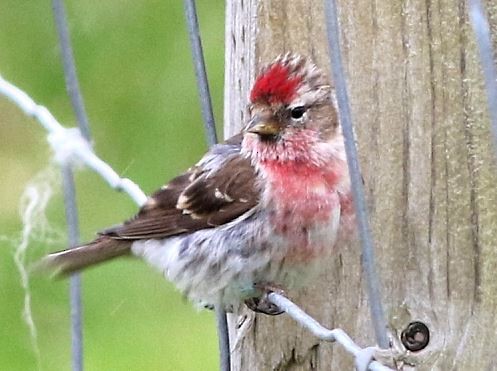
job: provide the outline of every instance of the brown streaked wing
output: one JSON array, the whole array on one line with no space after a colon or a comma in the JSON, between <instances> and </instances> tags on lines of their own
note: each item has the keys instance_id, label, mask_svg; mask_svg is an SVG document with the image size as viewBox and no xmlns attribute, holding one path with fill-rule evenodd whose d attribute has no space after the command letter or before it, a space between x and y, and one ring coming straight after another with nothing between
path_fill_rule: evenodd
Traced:
<instances>
[{"instance_id":1,"label":"brown streaked wing","mask_svg":"<svg viewBox=\"0 0 497 371\"><path fill-rule=\"evenodd\" d=\"M258 201L258 195L256 191L255 178L255 173L250 161L239 155L231 157L215 174L201 174L183 191L178 200L178 206L185 213L190 215L195 219L200 219L205 220L210 226L222 225L236 218L256 205Z\"/></svg>"},{"instance_id":2,"label":"brown streaked wing","mask_svg":"<svg viewBox=\"0 0 497 371\"><path fill-rule=\"evenodd\" d=\"M217 226L230 222L256 206L259 200L255 182L255 172L249 160L241 156L239 149L239 137L228 140L225 144L218 145L212 150L196 165L183 174L175 178L164 187L153 194L135 217L121 225L104 231L100 233L116 239L134 239L161 238ZM222 164L217 170L208 167L214 163Z\"/></svg>"}]
</instances>

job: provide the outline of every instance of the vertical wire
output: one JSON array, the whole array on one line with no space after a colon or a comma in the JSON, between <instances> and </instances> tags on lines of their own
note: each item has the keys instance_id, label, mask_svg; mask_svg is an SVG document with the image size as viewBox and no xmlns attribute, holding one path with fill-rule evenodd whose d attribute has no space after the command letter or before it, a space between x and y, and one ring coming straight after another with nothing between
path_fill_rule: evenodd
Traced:
<instances>
[{"instance_id":1,"label":"vertical wire","mask_svg":"<svg viewBox=\"0 0 497 371\"><path fill-rule=\"evenodd\" d=\"M81 288L81 278L79 273L74 273L70 279L70 307L71 329L72 371L83 371L83 352L82 329L82 311ZM66 220L68 231L68 241L70 247L78 246L79 241L79 228L78 213L75 192L75 188L73 172L70 165L64 164L61 169L62 173L62 180Z\"/></svg>"},{"instance_id":2,"label":"vertical wire","mask_svg":"<svg viewBox=\"0 0 497 371\"><path fill-rule=\"evenodd\" d=\"M217 143L217 138L210 94L205 66L195 2L194 0L184 0L184 6L186 19L195 71L200 99L206 137L209 144L211 146ZM226 312L223 308L215 307L220 356L220 371L229 371L231 368L229 336Z\"/></svg>"},{"instance_id":3,"label":"vertical wire","mask_svg":"<svg viewBox=\"0 0 497 371\"><path fill-rule=\"evenodd\" d=\"M207 76L205 67L205 63L201 41L195 2L194 0L185 0L184 5L189 37L197 82L205 131L207 140L210 146L214 145L217 141L217 137L215 128L215 124Z\"/></svg>"},{"instance_id":4,"label":"vertical wire","mask_svg":"<svg viewBox=\"0 0 497 371\"><path fill-rule=\"evenodd\" d=\"M71 100L72 107L77 119L79 127L84 138L90 142L91 137L90 132L88 118L86 112L77 77L75 64L67 22L67 18L64 6L63 0L53 0L52 6L58 34L64 71L66 85L66 89Z\"/></svg>"},{"instance_id":5,"label":"vertical wire","mask_svg":"<svg viewBox=\"0 0 497 371\"><path fill-rule=\"evenodd\" d=\"M494 60L494 52L493 52L489 26L481 0L470 0L469 14L471 22L475 35L479 51L481 64L483 72L487 95L487 100L491 123L493 138L494 151L497 151L497 72Z\"/></svg>"},{"instance_id":6,"label":"vertical wire","mask_svg":"<svg viewBox=\"0 0 497 371\"><path fill-rule=\"evenodd\" d=\"M77 119L79 128L84 138L90 142L90 133L89 124L79 86L67 23L67 18L64 6L63 0L53 0L52 7L58 35L62 61L64 70L66 89L71 101L72 107ZM83 346L82 321L81 278L79 273L71 274L70 286L71 328L72 360L72 367L73 371L83 371ZM79 243L79 227L75 188L73 172L70 165L62 165L62 172L66 217L68 229L69 246L74 247Z\"/></svg>"},{"instance_id":7,"label":"vertical wire","mask_svg":"<svg viewBox=\"0 0 497 371\"><path fill-rule=\"evenodd\" d=\"M362 261L366 278L370 309L377 343L382 348L389 348L389 343L385 316L382 305L380 284L375 267L374 249L368 221L368 215L358 160L357 150L355 144L350 109L341 56L336 0L325 0L325 12L331 68L335 85L341 126L343 131L344 141L351 182L351 186L356 214L357 223L362 246Z\"/></svg>"},{"instance_id":8,"label":"vertical wire","mask_svg":"<svg viewBox=\"0 0 497 371\"><path fill-rule=\"evenodd\" d=\"M218 337L218 341L220 353L220 371L229 371L231 368L230 350L229 339L229 333L226 312L221 308L215 308Z\"/></svg>"}]
</instances>

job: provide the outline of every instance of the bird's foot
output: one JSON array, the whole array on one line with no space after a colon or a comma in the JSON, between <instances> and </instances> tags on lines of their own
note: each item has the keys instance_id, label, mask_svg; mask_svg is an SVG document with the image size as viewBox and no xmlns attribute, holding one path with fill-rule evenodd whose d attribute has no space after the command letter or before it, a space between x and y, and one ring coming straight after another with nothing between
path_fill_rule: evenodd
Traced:
<instances>
[{"instance_id":1,"label":"bird's foot","mask_svg":"<svg viewBox=\"0 0 497 371\"><path fill-rule=\"evenodd\" d=\"M284 291L278 286L273 284L267 283L254 283L254 288L260 291L262 291L262 295L258 297L253 297L244 301L248 308L249 308L255 312L262 313L269 315L278 315L284 312L276 305L270 301L269 302L268 295L273 292L285 296Z\"/></svg>"}]
</instances>

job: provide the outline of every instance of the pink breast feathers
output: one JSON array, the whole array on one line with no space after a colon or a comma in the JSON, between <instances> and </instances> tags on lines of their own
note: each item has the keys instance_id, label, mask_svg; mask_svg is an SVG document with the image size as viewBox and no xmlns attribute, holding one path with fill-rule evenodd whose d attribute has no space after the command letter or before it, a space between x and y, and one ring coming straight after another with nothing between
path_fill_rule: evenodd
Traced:
<instances>
[{"instance_id":1,"label":"pink breast feathers","mask_svg":"<svg viewBox=\"0 0 497 371\"><path fill-rule=\"evenodd\" d=\"M324 168L318 168L314 166L303 166L302 164L289 162L285 163L267 162L264 166L271 167L269 183L268 196L268 201L273 209L270 221L276 233L287 238L290 243L290 255L286 258L296 262L303 262L311 260L321 254L323 249L330 246L334 241L336 232L333 228L337 221L333 219L340 207L340 202L335 188L337 183L338 174L330 171L328 167Z\"/></svg>"}]
</instances>

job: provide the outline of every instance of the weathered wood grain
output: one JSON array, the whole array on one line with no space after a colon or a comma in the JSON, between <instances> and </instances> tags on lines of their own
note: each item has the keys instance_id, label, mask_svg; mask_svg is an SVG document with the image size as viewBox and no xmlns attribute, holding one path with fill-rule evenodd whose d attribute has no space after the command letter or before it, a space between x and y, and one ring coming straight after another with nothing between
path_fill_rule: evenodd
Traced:
<instances>
[{"instance_id":1,"label":"weathered wood grain","mask_svg":"<svg viewBox=\"0 0 497 371\"><path fill-rule=\"evenodd\" d=\"M425 350L407 355L418 370L497 370L497 168L491 143L485 95L476 47L467 14L467 3L461 0L401 0L397 1L341 0L339 4L343 56L346 64L351 105L370 210L379 271L383 288L383 300L392 334L396 339L409 322L420 319L431 330L431 342ZM249 88L258 67L283 52L293 51L312 56L319 66L329 69L322 2L317 0L246 0L227 3L226 54L226 135L239 130L246 116L244 112ZM257 315L233 352L233 370L351 370L354 362L336 345L320 343L284 316L272 318ZM322 279L303 293L288 293L291 298L326 326L342 328L365 347L374 341L361 271L359 246L352 243L338 248ZM497 3L489 0L486 4L489 13L494 43L497 47ZM235 329L239 317L231 316L232 341L237 337Z\"/></svg>"}]
</instances>

